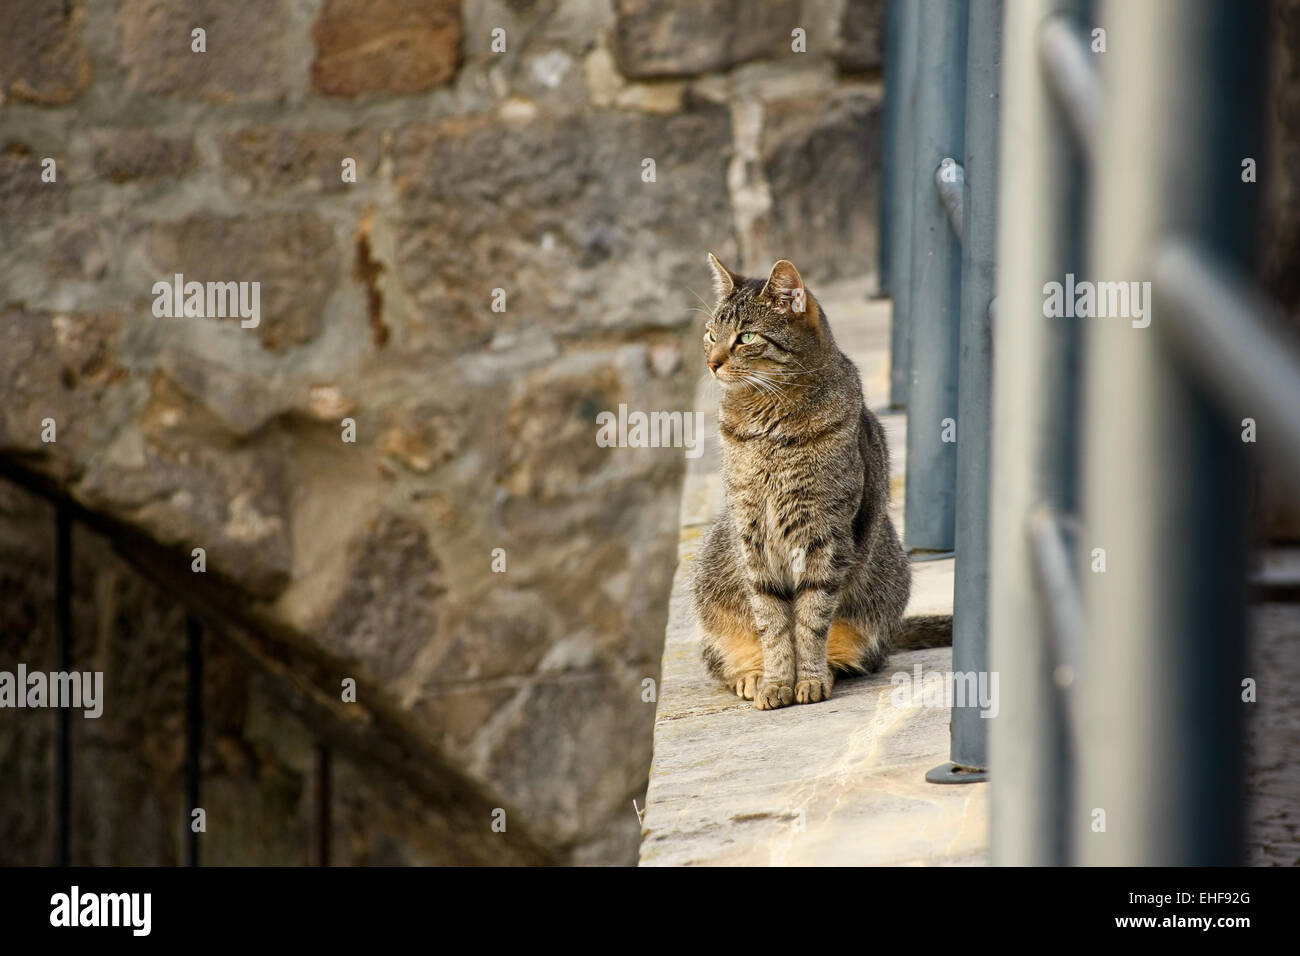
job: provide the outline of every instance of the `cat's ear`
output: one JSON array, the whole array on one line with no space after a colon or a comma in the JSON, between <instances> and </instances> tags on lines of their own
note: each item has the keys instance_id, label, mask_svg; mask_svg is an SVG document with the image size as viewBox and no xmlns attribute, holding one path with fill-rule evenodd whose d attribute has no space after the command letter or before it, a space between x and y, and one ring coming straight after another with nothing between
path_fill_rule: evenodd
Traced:
<instances>
[{"instance_id":1,"label":"cat's ear","mask_svg":"<svg viewBox=\"0 0 1300 956\"><path fill-rule=\"evenodd\" d=\"M741 276L734 273L722 264L711 251L708 255L714 274L714 292L720 300L729 296L741 280Z\"/></svg>"},{"instance_id":2,"label":"cat's ear","mask_svg":"<svg viewBox=\"0 0 1300 956\"><path fill-rule=\"evenodd\" d=\"M807 295L804 283L797 269L789 260L781 259L775 263L760 296L766 299L783 311L800 316L806 312Z\"/></svg>"}]
</instances>

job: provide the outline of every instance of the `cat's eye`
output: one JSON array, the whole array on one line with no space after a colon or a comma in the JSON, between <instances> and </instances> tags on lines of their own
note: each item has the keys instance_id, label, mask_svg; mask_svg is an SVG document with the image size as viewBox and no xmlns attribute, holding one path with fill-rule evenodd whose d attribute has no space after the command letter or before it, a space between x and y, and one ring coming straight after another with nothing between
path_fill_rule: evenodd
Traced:
<instances>
[{"instance_id":1,"label":"cat's eye","mask_svg":"<svg viewBox=\"0 0 1300 956\"><path fill-rule=\"evenodd\" d=\"M716 336L713 330L708 329L705 336L708 341L712 342L716 341Z\"/></svg>"},{"instance_id":2,"label":"cat's eye","mask_svg":"<svg viewBox=\"0 0 1300 956\"><path fill-rule=\"evenodd\" d=\"M757 338L756 333L750 332L744 332L739 337L739 342L745 345L752 344Z\"/></svg>"}]
</instances>

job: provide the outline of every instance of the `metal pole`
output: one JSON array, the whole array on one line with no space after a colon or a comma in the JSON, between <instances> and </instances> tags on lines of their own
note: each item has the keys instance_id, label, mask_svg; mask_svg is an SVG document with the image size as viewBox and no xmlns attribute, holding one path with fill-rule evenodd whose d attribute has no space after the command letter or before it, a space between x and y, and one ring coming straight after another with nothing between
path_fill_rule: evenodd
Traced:
<instances>
[{"instance_id":1,"label":"metal pole","mask_svg":"<svg viewBox=\"0 0 1300 956\"><path fill-rule=\"evenodd\" d=\"M910 377L911 308L910 297L912 194L914 180L913 147L917 76L917 58L921 33L919 8L915 0L890 0L890 25L897 23L896 42L890 42L895 54L895 113L886 115L885 150L893 170L893 186L883 200L890 207L888 216L891 254L888 286L892 299L890 405L895 408L906 407Z\"/></svg>"},{"instance_id":2,"label":"metal pole","mask_svg":"<svg viewBox=\"0 0 1300 956\"><path fill-rule=\"evenodd\" d=\"M989 665L998 678L999 714L989 722L991 860L998 865L1042 865L1063 863L1066 854L1067 744L1060 702L1052 680L1054 648L1047 630L1048 614L1035 580L1037 563L1030 535L1030 518L1041 505L1065 514L1073 504L1074 351L1070 325L1064 320L1045 318L1043 287L1048 281L1061 281L1076 262L1080 165L1073 153L1066 125L1050 96L1039 62L1038 33L1046 16L1080 7L1066 0L1026 0L1006 5L1003 39L1001 119L999 146L999 213L997 307L993 329L992 438L989 585Z\"/></svg>"},{"instance_id":3,"label":"metal pole","mask_svg":"<svg viewBox=\"0 0 1300 956\"><path fill-rule=\"evenodd\" d=\"M1224 865L1242 862L1241 696L1246 516L1240 426L1230 423L1180 356L1167 329L1182 319L1160 296L1145 303L1150 324L1124 316L1087 320L1089 373L1086 401L1085 533L1092 547L1105 549L1106 571L1085 575L1088 658L1081 713L1083 724L1073 823L1079 862L1090 865ZM1260 186L1241 182L1241 160L1263 155L1268 5L1216 0L1148 0L1107 3L1103 20L1115 41L1101 63L1108 100L1092 211L1094 272L1098 282L1151 281L1159 241L1170 235L1194 238L1237 267L1251 264Z\"/></svg>"},{"instance_id":4,"label":"metal pole","mask_svg":"<svg viewBox=\"0 0 1300 956\"><path fill-rule=\"evenodd\" d=\"M72 590L71 567L71 514L65 505L59 503L56 507L56 531L55 552L56 572L55 591L58 670L63 673L72 673L73 641L71 606ZM65 707L57 709L55 826L56 832L55 865L67 867L70 863L72 773L71 760L71 710Z\"/></svg>"},{"instance_id":5,"label":"metal pole","mask_svg":"<svg viewBox=\"0 0 1300 956\"><path fill-rule=\"evenodd\" d=\"M193 614L186 614L187 653L187 733L186 790L189 807L187 815L187 844L188 866L197 867L200 861L199 834L194 830L192 812L201 806L200 799L203 709L202 703L203 672L202 624Z\"/></svg>"},{"instance_id":6,"label":"metal pole","mask_svg":"<svg viewBox=\"0 0 1300 956\"><path fill-rule=\"evenodd\" d=\"M881 171L878 210L878 291L883 298L891 295L892 259L892 237L891 224L896 173L896 161L895 146L901 112L899 81L900 34L903 11L899 0L889 0L886 11L884 77L884 100L882 130Z\"/></svg>"},{"instance_id":7,"label":"metal pole","mask_svg":"<svg viewBox=\"0 0 1300 956\"><path fill-rule=\"evenodd\" d=\"M988 561L992 344L989 309L995 291L998 193L997 166L1002 0L971 0L967 62L967 91L965 137L960 344L958 387L959 429L956 500L953 672L987 675ZM954 779L963 781L985 779L979 772L988 768L987 730L990 718L982 717L978 701L964 701L965 706L953 706L951 729L951 765L945 767ZM944 767L930 773L943 774Z\"/></svg>"},{"instance_id":8,"label":"metal pole","mask_svg":"<svg viewBox=\"0 0 1300 956\"><path fill-rule=\"evenodd\" d=\"M956 457L958 332L961 286L961 246L951 227L932 177L945 158L963 156L966 48L968 9L967 0L921 0L916 4L926 33L918 55L918 89L913 160L911 268L910 272L911 380L908 392L907 464L904 531L905 545L910 551L949 552L954 548Z\"/></svg>"},{"instance_id":9,"label":"metal pole","mask_svg":"<svg viewBox=\"0 0 1300 956\"><path fill-rule=\"evenodd\" d=\"M332 810L332 752L325 744L317 744L317 830L318 866L329 867L331 860Z\"/></svg>"}]
</instances>

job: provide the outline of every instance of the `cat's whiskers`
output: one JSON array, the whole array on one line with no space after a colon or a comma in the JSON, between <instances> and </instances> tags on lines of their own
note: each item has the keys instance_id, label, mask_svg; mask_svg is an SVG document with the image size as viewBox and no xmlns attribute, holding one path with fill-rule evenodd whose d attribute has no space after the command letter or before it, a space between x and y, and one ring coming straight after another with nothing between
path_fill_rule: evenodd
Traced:
<instances>
[{"instance_id":1,"label":"cat's whiskers","mask_svg":"<svg viewBox=\"0 0 1300 956\"><path fill-rule=\"evenodd\" d=\"M685 287L695 296L708 311L708 314L713 315L713 307L691 287Z\"/></svg>"},{"instance_id":2,"label":"cat's whiskers","mask_svg":"<svg viewBox=\"0 0 1300 956\"><path fill-rule=\"evenodd\" d=\"M769 370L760 371L756 369L751 371L751 374L765 382L768 385L775 388L793 387L800 388L807 388L812 386L807 384L791 381L781 378L772 377L779 374Z\"/></svg>"},{"instance_id":3,"label":"cat's whiskers","mask_svg":"<svg viewBox=\"0 0 1300 956\"><path fill-rule=\"evenodd\" d=\"M766 394L779 397L779 393L772 383L765 382L754 373L741 373L737 376L738 380L742 381L753 386Z\"/></svg>"},{"instance_id":4,"label":"cat's whiskers","mask_svg":"<svg viewBox=\"0 0 1300 956\"><path fill-rule=\"evenodd\" d=\"M793 377L812 374L823 370L831 366L828 364L811 369L807 369L800 365L801 371L767 369L766 372L770 374L789 377Z\"/></svg>"}]
</instances>

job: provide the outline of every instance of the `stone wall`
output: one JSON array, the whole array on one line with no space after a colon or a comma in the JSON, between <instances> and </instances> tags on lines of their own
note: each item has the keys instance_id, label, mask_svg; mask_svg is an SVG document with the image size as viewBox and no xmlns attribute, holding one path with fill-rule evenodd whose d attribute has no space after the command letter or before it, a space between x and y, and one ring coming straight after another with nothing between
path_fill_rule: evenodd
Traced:
<instances>
[{"instance_id":1,"label":"stone wall","mask_svg":"<svg viewBox=\"0 0 1300 956\"><path fill-rule=\"evenodd\" d=\"M75 536L77 658L104 669L110 696L102 722L76 723L74 863L170 863L183 857L184 606L198 606L210 625L205 766L210 862L310 862L313 753L322 738L334 745L336 862L633 862L639 833L631 802L644 791L653 711L642 682L656 676L674 554L681 451L597 448L597 411L688 409L697 369L698 297L709 296L705 250L754 272L789 255L814 279L867 273L873 265L883 2L843 0L277 0L247 5L215 0L33 0L0 8L0 473L69 499L102 524ZM53 660L51 507L0 480L0 668ZM0 862L36 862L49 856L52 716L0 711ZM180 273L190 282L260 282L260 320L155 317L153 284ZM338 700L343 677L360 683L357 705ZM491 833L489 811L507 809L508 835ZM206 549L206 573L190 571L196 547ZM43 441L43 419L55 420L57 441Z\"/></svg>"}]
</instances>

